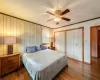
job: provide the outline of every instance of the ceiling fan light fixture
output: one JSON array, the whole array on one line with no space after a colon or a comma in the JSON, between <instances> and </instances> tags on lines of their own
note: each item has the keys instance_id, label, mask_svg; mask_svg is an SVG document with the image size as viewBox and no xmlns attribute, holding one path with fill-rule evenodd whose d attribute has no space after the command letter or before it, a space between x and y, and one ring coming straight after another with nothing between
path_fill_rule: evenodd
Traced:
<instances>
[{"instance_id":1,"label":"ceiling fan light fixture","mask_svg":"<svg viewBox=\"0 0 100 80\"><path fill-rule=\"evenodd\" d=\"M58 17L54 18L55 23L56 22L59 22L61 19Z\"/></svg>"}]
</instances>

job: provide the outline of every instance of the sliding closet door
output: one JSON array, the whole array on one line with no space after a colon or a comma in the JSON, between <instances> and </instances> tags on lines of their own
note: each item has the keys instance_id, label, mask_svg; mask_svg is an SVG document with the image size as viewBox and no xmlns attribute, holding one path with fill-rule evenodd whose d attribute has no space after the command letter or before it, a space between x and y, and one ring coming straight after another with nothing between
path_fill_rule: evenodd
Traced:
<instances>
[{"instance_id":1,"label":"sliding closet door","mask_svg":"<svg viewBox=\"0 0 100 80\"><path fill-rule=\"evenodd\" d=\"M74 46L74 50L73 48L74 54L73 52L74 56L73 54L74 57L73 58L77 60L82 61L82 29L76 29L78 30L73 30L74 35L73 33L74 37L73 35L74 41L73 40Z\"/></svg>"},{"instance_id":2,"label":"sliding closet door","mask_svg":"<svg viewBox=\"0 0 100 80\"><path fill-rule=\"evenodd\" d=\"M55 35L55 44L56 50L61 52L65 52L65 32L56 32Z\"/></svg>"},{"instance_id":3,"label":"sliding closet door","mask_svg":"<svg viewBox=\"0 0 100 80\"><path fill-rule=\"evenodd\" d=\"M68 57L81 61L82 61L82 29L75 29L77 30L72 30L66 31L66 53Z\"/></svg>"},{"instance_id":4,"label":"sliding closet door","mask_svg":"<svg viewBox=\"0 0 100 80\"><path fill-rule=\"evenodd\" d=\"M67 31L66 34L66 53L68 57L73 58L73 31Z\"/></svg>"}]
</instances>

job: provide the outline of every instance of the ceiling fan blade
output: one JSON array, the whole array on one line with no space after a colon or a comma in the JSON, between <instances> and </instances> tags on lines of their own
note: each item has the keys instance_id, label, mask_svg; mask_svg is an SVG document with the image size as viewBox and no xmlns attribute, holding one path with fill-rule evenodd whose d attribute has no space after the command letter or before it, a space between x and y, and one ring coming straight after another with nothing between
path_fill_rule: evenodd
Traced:
<instances>
[{"instance_id":1,"label":"ceiling fan blade","mask_svg":"<svg viewBox=\"0 0 100 80\"><path fill-rule=\"evenodd\" d=\"M72 19L61 17L61 19L66 21L70 21Z\"/></svg>"},{"instance_id":2,"label":"ceiling fan blade","mask_svg":"<svg viewBox=\"0 0 100 80\"><path fill-rule=\"evenodd\" d=\"M48 23L50 21L53 20L53 17L52 19L47 20Z\"/></svg>"},{"instance_id":3,"label":"ceiling fan blade","mask_svg":"<svg viewBox=\"0 0 100 80\"><path fill-rule=\"evenodd\" d=\"M63 15L71 11L68 9L67 9L60 14Z\"/></svg>"},{"instance_id":4,"label":"ceiling fan blade","mask_svg":"<svg viewBox=\"0 0 100 80\"><path fill-rule=\"evenodd\" d=\"M54 16L54 14L48 11L47 12L47 13Z\"/></svg>"}]
</instances>

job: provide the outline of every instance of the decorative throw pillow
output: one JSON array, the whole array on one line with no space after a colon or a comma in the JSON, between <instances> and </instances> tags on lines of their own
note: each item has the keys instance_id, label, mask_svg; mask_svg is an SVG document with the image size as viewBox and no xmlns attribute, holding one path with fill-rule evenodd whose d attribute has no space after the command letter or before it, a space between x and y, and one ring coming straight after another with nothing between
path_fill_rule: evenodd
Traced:
<instances>
[{"instance_id":1,"label":"decorative throw pillow","mask_svg":"<svg viewBox=\"0 0 100 80\"><path fill-rule=\"evenodd\" d=\"M47 47L43 45L40 45L41 49L42 50L48 49L47 48Z\"/></svg>"},{"instance_id":2,"label":"decorative throw pillow","mask_svg":"<svg viewBox=\"0 0 100 80\"><path fill-rule=\"evenodd\" d=\"M40 44L39 46L35 46L37 47L37 51L40 51L41 49Z\"/></svg>"},{"instance_id":3,"label":"decorative throw pillow","mask_svg":"<svg viewBox=\"0 0 100 80\"><path fill-rule=\"evenodd\" d=\"M37 51L37 50L36 46L30 46L32 47L27 47L26 50L27 53L33 53Z\"/></svg>"}]
</instances>

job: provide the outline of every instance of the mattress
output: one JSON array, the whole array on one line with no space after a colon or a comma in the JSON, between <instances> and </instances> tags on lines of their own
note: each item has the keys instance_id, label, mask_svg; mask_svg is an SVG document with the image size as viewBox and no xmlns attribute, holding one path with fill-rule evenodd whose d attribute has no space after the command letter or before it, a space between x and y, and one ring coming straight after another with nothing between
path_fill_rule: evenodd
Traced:
<instances>
[{"instance_id":1,"label":"mattress","mask_svg":"<svg viewBox=\"0 0 100 80\"><path fill-rule=\"evenodd\" d=\"M61 52L50 50L51 49L48 49L44 50L38 51L34 53L24 53L22 57L23 62L27 70L32 78L32 80L52 80L67 64L68 66L67 60L65 55L66 54Z\"/></svg>"}]
</instances>

